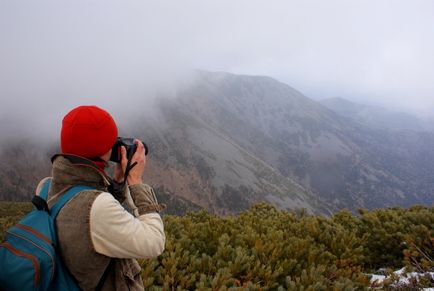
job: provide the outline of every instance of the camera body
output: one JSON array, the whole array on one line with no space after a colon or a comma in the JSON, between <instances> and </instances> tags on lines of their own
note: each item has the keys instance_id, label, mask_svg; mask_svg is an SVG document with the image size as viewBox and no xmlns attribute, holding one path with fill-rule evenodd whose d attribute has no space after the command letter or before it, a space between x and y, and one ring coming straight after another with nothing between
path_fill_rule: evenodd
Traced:
<instances>
[{"instance_id":1,"label":"camera body","mask_svg":"<svg viewBox=\"0 0 434 291\"><path fill-rule=\"evenodd\" d=\"M117 163L121 163L121 148L123 145L126 149L127 155L127 159L130 160L134 154L137 148L137 146L134 142L134 138L128 138L118 137L115 143L112 148L112 152L109 160ZM145 150L145 155L147 155L149 151L147 145L143 142L142 142L144 146Z\"/></svg>"}]
</instances>

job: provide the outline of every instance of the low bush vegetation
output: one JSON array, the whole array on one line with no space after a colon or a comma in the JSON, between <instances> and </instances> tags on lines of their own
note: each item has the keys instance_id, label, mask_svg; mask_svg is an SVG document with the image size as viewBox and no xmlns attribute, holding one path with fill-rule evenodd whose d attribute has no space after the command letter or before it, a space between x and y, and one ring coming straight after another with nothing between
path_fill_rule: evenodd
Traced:
<instances>
[{"instance_id":1,"label":"low bush vegetation","mask_svg":"<svg viewBox=\"0 0 434 291\"><path fill-rule=\"evenodd\" d=\"M296 212L283 211L266 204L258 204L236 216L220 217L201 211L187 214L183 216L164 216L167 240L165 252L156 259L140 260L145 290L344 290L365 289L371 286L370 275L380 269L393 270L407 266L409 271L424 272L434 271L434 207L415 206L407 209L395 208L372 210L360 210L357 216L348 211L341 211L330 217L309 215L302 211ZM1 203L1 234L28 209L22 205L17 208L12 204L8 205L10 215L5 215L5 209ZM434 282L429 277L418 283L417 287L434 287Z\"/></svg>"}]
</instances>

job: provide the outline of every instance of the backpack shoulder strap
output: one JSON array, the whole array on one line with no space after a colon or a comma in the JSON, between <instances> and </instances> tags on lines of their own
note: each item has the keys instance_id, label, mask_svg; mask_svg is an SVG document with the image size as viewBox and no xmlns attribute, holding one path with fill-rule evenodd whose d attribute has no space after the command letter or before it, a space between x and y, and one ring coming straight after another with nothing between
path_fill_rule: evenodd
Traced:
<instances>
[{"instance_id":1,"label":"backpack shoulder strap","mask_svg":"<svg viewBox=\"0 0 434 291\"><path fill-rule=\"evenodd\" d=\"M39 195L35 195L32 200L32 202L38 210L44 210L50 213L54 219L56 217L63 206L79 192L85 190L95 189L89 186L80 185L74 186L69 189L57 200L50 210L47 203L49 189L50 189L52 178L47 178L43 185Z\"/></svg>"},{"instance_id":2,"label":"backpack shoulder strap","mask_svg":"<svg viewBox=\"0 0 434 291\"><path fill-rule=\"evenodd\" d=\"M78 193L84 190L90 190L94 189L93 187L82 185L78 185L72 187L65 192L55 203L51 208L50 211L52 218L56 218L58 214L64 205L70 200Z\"/></svg>"}]
</instances>

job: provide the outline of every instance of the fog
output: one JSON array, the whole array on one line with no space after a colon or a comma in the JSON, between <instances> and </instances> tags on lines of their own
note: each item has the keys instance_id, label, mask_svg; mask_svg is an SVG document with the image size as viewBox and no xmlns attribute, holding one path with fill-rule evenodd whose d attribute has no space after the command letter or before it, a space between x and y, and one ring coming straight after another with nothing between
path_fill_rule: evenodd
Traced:
<instances>
[{"instance_id":1,"label":"fog","mask_svg":"<svg viewBox=\"0 0 434 291\"><path fill-rule=\"evenodd\" d=\"M198 0L172 1L54 0L22 1L0 0L0 130L3 138L18 134L54 137L58 132L62 116L70 109L81 104L96 104L111 111L117 120L124 120L132 112L152 111L155 92L170 89L174 83L187 77L193 69L271 76L290 85L311 98L318 99L338 96L366 104L377 104L390 108L430 116L434 108L434 30L434 1L367 0L353 1L285 1L229 0L209 1Z\"/></svg>"}]
</instances>

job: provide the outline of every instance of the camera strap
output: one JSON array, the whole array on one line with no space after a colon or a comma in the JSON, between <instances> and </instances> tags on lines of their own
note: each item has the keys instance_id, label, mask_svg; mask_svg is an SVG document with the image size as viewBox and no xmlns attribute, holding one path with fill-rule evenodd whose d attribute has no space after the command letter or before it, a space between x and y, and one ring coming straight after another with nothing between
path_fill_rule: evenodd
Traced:
<instances>
[{"instance_id":1,"label":"camera strap","mask_svg":"<svg viewBox=\"0 0 434 291\"><path fill-rule=\"evenodd\" d=\"M108 192L111 193L121 204L125 199L125 189L127 178L131 169L135 167L137 165L137 161L132 164L131 165L131 160L128 160L127 166L124 174L124 178L122 182L118 182L112 179L110 179L110 184L108 187Z\"/></svg>"}]
</instances>

